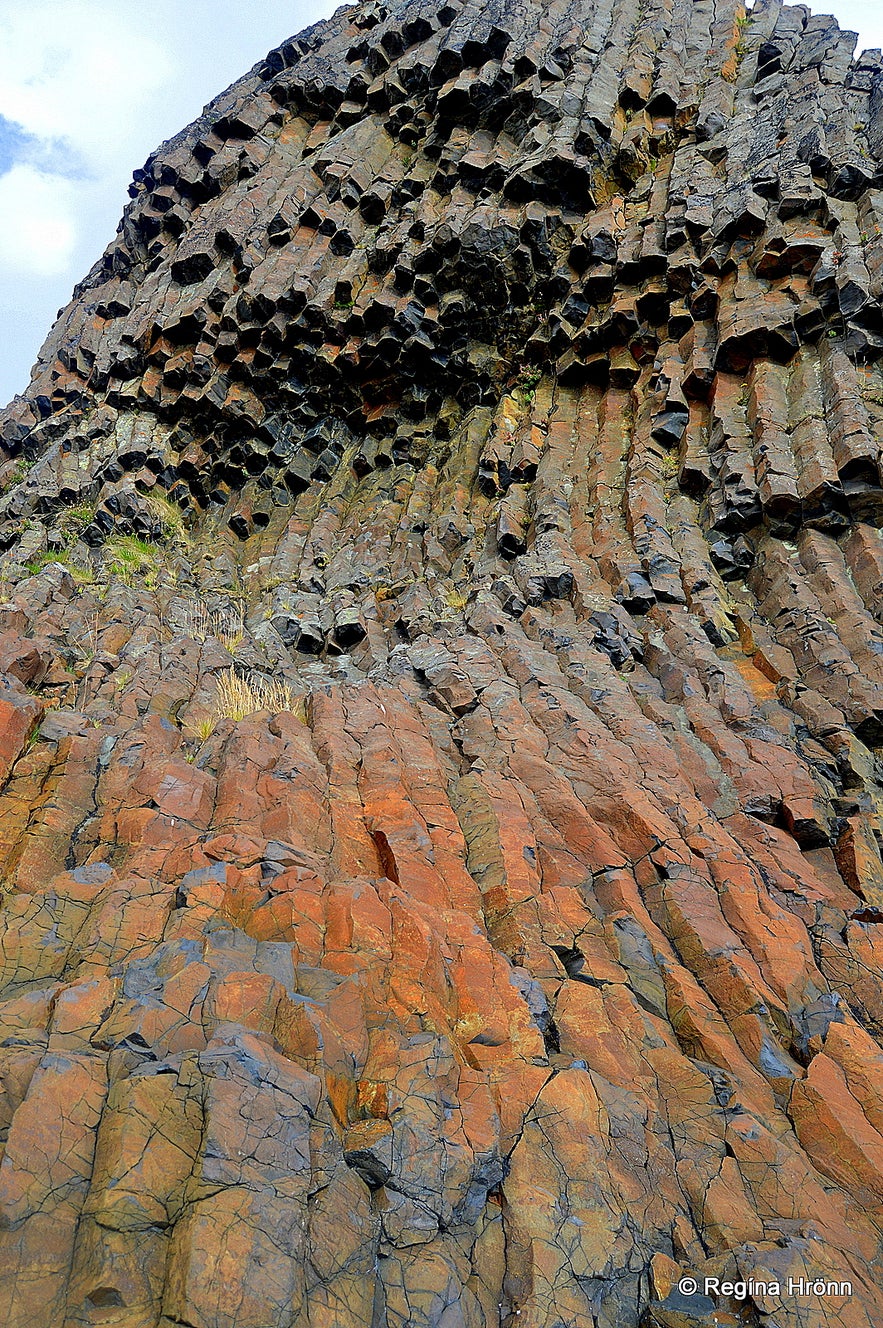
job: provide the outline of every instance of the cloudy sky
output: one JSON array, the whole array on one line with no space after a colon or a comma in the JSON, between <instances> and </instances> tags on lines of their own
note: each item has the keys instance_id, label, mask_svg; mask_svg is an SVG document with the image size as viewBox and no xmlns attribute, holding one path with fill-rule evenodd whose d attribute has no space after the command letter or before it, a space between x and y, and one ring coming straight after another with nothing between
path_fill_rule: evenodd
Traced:
<instances>
[{"instance_id":1,"label":"cloudy sky","mask_svg":"<svg viewBox=\"0 0 883 1328\"><path fill-rule=\"evenodd\" d=\"M333 0L0 0L0 405L25 386L39 347L59 309L114 235L132 173L158 144L196 117L206 102L246 71L271 48L337 7ZM878 0L836 0L833 6L813 1L815 12L836 11L842 24L860 32L859 46L883 46L883 8Z\"/></svg>"}]
</instances>

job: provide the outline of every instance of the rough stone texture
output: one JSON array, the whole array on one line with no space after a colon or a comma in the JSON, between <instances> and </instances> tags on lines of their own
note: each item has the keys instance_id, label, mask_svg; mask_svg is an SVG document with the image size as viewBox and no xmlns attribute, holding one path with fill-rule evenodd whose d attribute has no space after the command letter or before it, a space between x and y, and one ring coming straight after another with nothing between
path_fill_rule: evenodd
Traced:
<instances>
[{"instance_id":1,"label":"rough stone texture","mask_svg":"<svg viewBox=\"0 0 883 1328\"><path fill-rule=\"evenodd\" d=\"M868 1328L880 1322L883 1219L883 494L883 63L829 19L761 0L748 16L733 0L454 0L439 7L416 1L348 8L277 49L137 171L119 233L51 331L27 391L0 416L0 670L0 1321L9 1328L528 1328L741 1325ZM757 1294L747 1303L680 1295L679 1275L852 1280L851 1298ZM232 672L254 699L252 713L223 700Z\"/></svg>"}]
</instances>

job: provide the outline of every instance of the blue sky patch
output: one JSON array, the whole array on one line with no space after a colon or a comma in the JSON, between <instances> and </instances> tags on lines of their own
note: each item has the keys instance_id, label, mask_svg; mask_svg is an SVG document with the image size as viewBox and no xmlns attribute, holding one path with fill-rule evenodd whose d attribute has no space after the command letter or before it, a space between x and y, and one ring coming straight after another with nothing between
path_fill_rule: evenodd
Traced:
<instances>
[{"instance_id":1,"label":"blue sky patch","mask_svg":"<svg viewBox=\"0 0 883 1328\"><path fill-rule=\"evenodd\" d=\"M0 175L7 173L15 164L26 163L45 173L68 178L81 179L89 175L81 156L65 138L44 138L30 133L17 122L0 115Z\"/></svg>"},{"instance_id":2,"label":"blue sky patch","mask_svg":"<svg viewBox=\"0 0 883 1328\"><path fill-rule=\"evenodd\" d=\"M17 162L27 157L34 148L39 146L39 140L16 123L0 115L0 174L5 174Z\"/></svg>"}]
</instances>

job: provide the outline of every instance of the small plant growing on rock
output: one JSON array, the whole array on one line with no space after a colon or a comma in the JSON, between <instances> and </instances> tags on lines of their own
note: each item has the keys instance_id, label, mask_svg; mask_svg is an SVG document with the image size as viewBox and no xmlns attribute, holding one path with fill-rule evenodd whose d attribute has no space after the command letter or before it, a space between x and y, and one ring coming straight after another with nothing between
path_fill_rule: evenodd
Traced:
<instances>
[{"instance_id":1,"label":"small plant growing on rock","mask_svg":"<svg viewBox=\"0 0 883 1328\"><path fill-rule=\"evenodd\" d=\"M28 754L40 738L41 732L41 725L37 722L31 730L26 739L22 751L23 754Z\"/></svg>"},{"instance_id":2,"label":"small plant growing on rock","mask_svg":"<svg viewBox=\"0 0 883 1328\"><path fill-rule=\"evenodd\" d=\"M63 535L68 543L73 542L90 523L94 519L96 508L95 504L84 504L74 505L64 509L57 514L55 521L56 526Z\"/></svg>"},{"instance_id":3,"label":"small plant growing on rock","mask_svg":"<svg viewBox=\"0 0 883 1328\"><path fill-rule=\"evenodd\" d=\"M88 627L81 638L77 642L74 647L79 660L82 665L88 665L93 661L98 651L100 634L99 612L96 608L89 622Z\"/></svg>"},{"instance_id":4,"label":"small plant growing on rock","mask_svg":"<svg viewBox=\"0 0 883 1328\"><path fill-rule=\"evenodd\" d=\"M58 564L68 571L74 581L80 585L93 585L95 580L94 574L91 568L84 567L73 561L70 554L65 550L54 552L44 552L25 563L25 567L32 575L36 575L47 567L53 564Z\"/></svg>"},{"instance_id":5,"label":"small plant growing on rock","mask_svg":"<svg viewBox=\"0 0 883 1328\"><path fill-rule=\"evenodd\" d=\"M193 733L200 743L204 743L211 735L215 728L216 720L216 716L206 716L193 726Z\"/></svg>"},{"instance_id":6,"label":"small plant growing on rock","mask_svg":"<svg viewBox=\"0 0 883 1328\"><path fill-rule=\"evenodd\" d=\"M178 505L159 493L154 491L145 496L144 503L150 515L160 528L164 539L189 545L190 541L186 525L185 514Z\"/></svg>"},{"instance_id":7,"label":"small plant growing on rock","mask_svg":"<svg viewBox=\"0 0 883 1328\"><path fill-rule=\"evenodd\" d=\"M522 405L529 406L534 400L536 388L542 376L541 370L522 371L517 381L517 396Z\"/></svg>"},{"instance_id":8,"label":"small plant growing on rock","mask_svg":"<svg viewBox=\"0 0 883 1328\"><path fill-rule=\"evenodd\" d=\"M468 601L468 594L462 591L452 590L445 595L445 602L450 609L457 611L461 611L466 608Z\"/></svg>"},{"instance_id":9,"label":"small plant growing on rock","mask_svg":"<svg viewBox=\"0 0 883 1328\"><path fill-rule=\"evenodd\" d=\"M402 584L391 584L381 581L376 584L374 589L375 597L378 602L383 602L395 599L401 594L404 587Z\"/></svg>"},{"instance_id":10,"label":"small plant growing on rock","mask_svg":"<svg viewBox=\"0 0 883 1328\"><path fill-rule=\"evenodd\" d=\"M155 587L158 571L158 563L156 551L149 543L135 536L123 536L110 539L105 546L108 571L117 576L127 585L134 585L136 581L141 581L149 588Z\"/></svg>"},{"instance_id":11,"label":"small plant growing on rock","mask_svg":"<svg viewBox=\"0 0 883 1328\"><path fill-rule=\"evenodd\" d=\"M679 470L679 458L678 453L674 451L664 453L660 462L660 469L662 477L666 480L673 480L677 478Z\"/></svg>"},{"instance_id":12,"label":"small plant growing on rock","mask_svg":"<svg viewBox=\"0 0 883 1328\"><path fill-rule=\"evenodd\" d=\"M15 464L7 475L0 486L0 494L4 494L10 491L24 479L27 474L29 466L29 462L26 458L22 457Z\"/></svg>"},{"instance_id":13,"label":"small plant growing on rock","mask_svg":"<svg viewBox=\"0 0 883 1328\"><path fill-rule=\"evenodd\" d=\"M188 605L182 616L178 630L182 630L194 639L203 642L210 638L214 638L232 654L243 641L245 634L244 607L241 601L231 608L211 609L200 599Z\"/></svg>"},{"instance_id":14,"label":"small plant growing on rock","mask_svg":"<svg viewBox=\"0 0 883 1328\"><path fill-rule=\"evenodd\" d=\"M295 711L295 697L288 683L281 679L266 679L258 675L242 676L232 667L219 675L216 699L216 713L219 718L228 718L238 721L253 713L264 710L274 713Z\"/></svg>"}]
</instances>

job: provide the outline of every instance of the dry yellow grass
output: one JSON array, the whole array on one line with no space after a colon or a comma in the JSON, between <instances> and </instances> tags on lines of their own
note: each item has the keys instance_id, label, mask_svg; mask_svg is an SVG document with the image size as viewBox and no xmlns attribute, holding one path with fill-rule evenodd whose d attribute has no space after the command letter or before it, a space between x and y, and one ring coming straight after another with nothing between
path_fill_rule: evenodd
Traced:
<instances>
[{"instance_id":1,"label":"dry yellow grass","mask_svg":"<svg viewBox=\"0 0 883 1328\"><path fill-rule=\"evenodd\" d=\"M205 742L211 735L214 730L216 717L208 716L199 721L195 726L193 732L195 737L201 742Z\"/></svg>"},{"instance_id":2,"label":"dry yellow grass","mask_svg":"<svg viewBox=\"0 0 883 1328\"><path fill-rule=\"evenodd\" d=\"M219 717L240 720L263 709L275 713L286 711L296 713L297 701L290 687L284 680L276 679L269 680L255 675L248 677L240 676L232 667L219 675L218 679L215 709Z\"/></svg>"},{"instance_id":3,"label":"dry yellow grass","mask_svg":"<svg viewBox=\"0 0 883 1328\"><path fill-rule=\"evenodd\" d=\"M244 608L241 602L225 609L211 611L202 600L197 600L187 606L179 628L195 640L204 641L211 637L215 639L232 654L244 638L245 631Z\"/></svg>"},{"instance_id":4,"label":"dry yellow grass","mask_svg":"<svg viewBox=\"0 0 883 1328\"><path fill-rule=\"evenodd\" d=\"M190 544L185 516L180 507L160 492L155 490L145 496L144 504L162 530L164 539L171 541L177 540L186 545Z\"/></svg>"}]
</instances>

